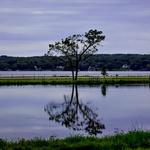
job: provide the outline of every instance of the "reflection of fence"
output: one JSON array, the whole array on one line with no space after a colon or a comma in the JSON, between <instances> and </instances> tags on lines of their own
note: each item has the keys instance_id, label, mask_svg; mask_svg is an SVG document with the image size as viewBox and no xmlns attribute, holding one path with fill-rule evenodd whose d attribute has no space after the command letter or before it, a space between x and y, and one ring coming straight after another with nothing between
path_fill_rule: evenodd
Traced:
<instances>
[{"instance_id":1,"label":"reflection of fence","mask_svg":"<svg viewBox=\"0 0 150 150\"><path fill-rule=\"evenodd\" d=\"M62 75L56 74L0 74L0 78L40 78L55 77L61 77L59 78L63 77L61 78L66 77L71 77L71 74L60 74ZM102 74L93 74L95 75L90 74L92 75L88 74L89 75L83 74L79 74L78 76L82 78L83 77L87 77L91 79L89 80L97 80L100 78L98 77L105 78L112 78L110 77L115 78L113 77L118 78L124 77L130 78L134 78L132 77L137 78L146 77L150 77L150 74L137 74L139 75L135 74L130 74L132 75L128 74L129 75L120 74L122 75L116 74L105 76L100 75Z\"/></svg>"},{"instance_id":2,"label":"reflection of fence","mask_svg":"<svg viewBox=\"0 0 150 150\"><path fill-rule=\"evenodd\" d=\"M20 78L27 77L41 77L50 76L52 75L48 75L42 74L44 75L36 74L0 74L0 77L22 77Z\"/></svg>"}]
</instances>

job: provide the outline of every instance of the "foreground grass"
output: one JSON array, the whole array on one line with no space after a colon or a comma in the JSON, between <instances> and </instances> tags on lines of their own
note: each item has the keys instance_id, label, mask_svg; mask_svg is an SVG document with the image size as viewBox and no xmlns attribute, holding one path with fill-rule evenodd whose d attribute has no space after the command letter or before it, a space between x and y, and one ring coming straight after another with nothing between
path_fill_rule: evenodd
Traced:
<instances>
[{"instance_id":1,"label":"foreground grass","mask_svg":"<svg viewBox=\"0 0 150 150\"><path fill-rule=\"evenodd\" d=\"M71 77L44 77L40 76L42 77L0 77L0 85L24 85L33 84L31 85L40 84L72 84L75 82L73 82ZM79 77L77 82L75 83L79 84L124 84L141 83L150 83L150 76L141 76L137 77L131 76L126 76L124 77L90 77Z\"/></svg>"},{"instance_id":2,"label":"foreground grass","mask_svg":"<svg viewBox=\"0 0 150 150\"><path fill-rule=\"evenodd\" d=\"M56 139L52 138L48 140L40 139L25 140L23 139L15 142L11 141L0 140L0 149L5 150L149 150L150 148L150 132L138 131L134 131L126 134L118 134L113 136L101 138L91 137L71 137L63 139Z\"/></svg>"}]
</instances>

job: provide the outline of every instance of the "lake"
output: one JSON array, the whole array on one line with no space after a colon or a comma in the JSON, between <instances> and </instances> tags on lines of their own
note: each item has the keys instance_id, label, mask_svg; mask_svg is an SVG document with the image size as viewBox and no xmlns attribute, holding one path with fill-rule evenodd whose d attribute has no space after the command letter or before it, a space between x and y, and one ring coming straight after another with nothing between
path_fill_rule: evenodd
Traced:
<instances>
[{"instance_id":1,"label":"lake","mask_svg":"<svg viewBox=\"0 0 150 150\"><path fill-rule=\"evenodd\" d=\"M71 71L0 71L0 77L5 77L22 76L71 76ZM124 76L150 76L150 71L109 71L107 72L109 76L117 76L115 75ZM101 73L101 71L79 71L79 76L102 76Z\"/></svg>"},{"instance_id":2,"label":"lake","mask_svg":"<svg viewBox=\"0 0 150 150\"><path fill-rule=\"evenodd\" d=\"M25 138L29 139L35 137L48 138L52 136L60 138L66 137L72 135L94 135L101 136L113 134L116 132L126 131L138 129L150 130L150 98L150 85L144 85L108 86L104 85L96 86L75 86L67 85L69 86L57 85L58 86L50 85L37 85L35 86L0 86L0 138L11 139Z\"/></svg>"}]
</instances>

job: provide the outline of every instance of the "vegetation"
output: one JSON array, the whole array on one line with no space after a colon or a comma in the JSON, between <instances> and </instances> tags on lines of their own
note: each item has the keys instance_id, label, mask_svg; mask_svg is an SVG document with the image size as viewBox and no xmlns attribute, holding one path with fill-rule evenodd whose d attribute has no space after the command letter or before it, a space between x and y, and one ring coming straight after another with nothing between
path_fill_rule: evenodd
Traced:
<instances>
[{"instance_id":1,"label":"vegetation","mask_svg":"<svg viewBox=\"0 0 150 150\"><path fill-rule=\"evenodd\" d=\"M70 77L39 77L33 76L35 77L0 77L0 85L26 85L31 84L29 85L44 84L71 84L75 83L80 84L90 84L88 85L97 84L121 84L142 83L146 84L144 83L150 84L150 77L146 76L141 76L135 77L131 76L125 77L110 77L108 76L104 78L102 77L79 77L77 81L72 81L72 78Z\"/></svg>"},{"instance_id":2,"label":"vegetation","mask_svg":"<svg viewBox=\"0 0 150 150\"><path fill-rule=\"evenodd\" d=\"M60 56L64 56L64 61L67 62L72 72L72 78L73 80L77 80L78 76L78 72L80 64L84 61L90 56L98 51L97 46L100 45L101 41L103 41L105 38L105 36L101 34L104 32L95 30L89 30L88 32L83 35L77 34L79 35L73 35L61 40L60 42L55 42L55 44L49 44L49 49L48 54L50 55L53 53L60 55Z\"/></svg>"},{"instance_id":3,"label":"vegetation","mask_svg":"<svg viewBox=\"0 0 150 150\"><path fill-rule=\"evenodd\" d=\"M101 138L91 137L81 137L79 136L66 138L64 139L59 139L51 138L48 140L40 139L36 138L31 140L24 140L24 139L17 141L6 141L1 139L0 142L0 149L5 150L52 150L88 150L86 149L91 150L149 150L150 148L150 132L138 131L133 131L126 134L122 133L117 134L113 136L109 136Z\"/></svg>"},{"instance_id":4,"label":"vegetation","mask_svg":"<svg viewBox=\"0 0 150 150\"><path fill-rule=\"evenodd\" d=\"M106 67L104 65L101 70L101 73L104 77L108 75L107 74Z\"/></svg>"},{"instance_id":5,"label":"vegetation","mask_svg":"<svg viewBox=\"0 0 150 150\"><path fill-rule=\"evenodd\" d=\"M83 71L88 70L101 70L103 66L105 66L107 70L111 71L112 70L131 70L150 71L150 55L129 54L100 54L102 55L98 54L96 55L92 55L92 56L88 58L79 65L79 69ZM62 57L51 56L27 57L14 57L4 56L0 56L0 70L5 71L11 70L13 71L18 70L27 71L34 70L32 71L43 70L70 70L68 63L64 62Z\"/></svg>"}]
</instances>

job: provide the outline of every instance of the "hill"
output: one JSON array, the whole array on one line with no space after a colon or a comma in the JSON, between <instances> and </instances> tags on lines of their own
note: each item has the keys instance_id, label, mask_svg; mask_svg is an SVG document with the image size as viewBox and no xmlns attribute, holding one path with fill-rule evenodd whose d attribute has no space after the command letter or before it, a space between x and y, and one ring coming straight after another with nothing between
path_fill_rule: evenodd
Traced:
<instances>
[{"instance_id":1,"label":"hill","mask_svg":"<svg viewBox=\"0 0 150 150\"><path fill-rule=\"evenodd\" d=\"M98 54L90 57L80 65L80 70L84 71L89 70L100 70L104 65L107 69L108 70L112 71L115 70L125 70L144 71L150 71L150 55L132 54ZM25 71L44 70L69 70L69 67L67 62L62 61L62 57L50 56L44 56L24 57L18 57L4 56L0 56L0 70L3 71L10 71L10 70L14 71L18 70Z\"/></svg>"}]
</instances>

